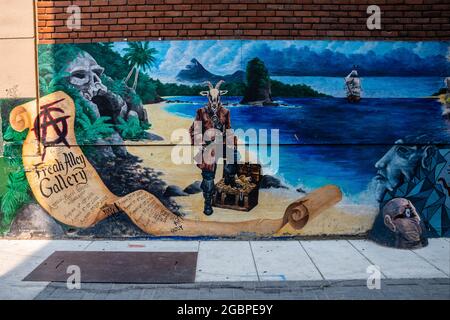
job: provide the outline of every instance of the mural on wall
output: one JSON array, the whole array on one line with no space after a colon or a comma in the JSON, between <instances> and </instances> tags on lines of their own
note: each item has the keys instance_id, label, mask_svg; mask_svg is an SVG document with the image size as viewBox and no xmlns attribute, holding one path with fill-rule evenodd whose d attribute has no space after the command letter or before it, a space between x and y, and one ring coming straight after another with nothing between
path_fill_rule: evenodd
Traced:
<instances>
[{"instance_id":1,"label":"mural on wall","mask_svg":"<svg viewBox=\"0 0 450 320\"><path fill-rule=\"evenodd\" d=\"M3 123L8 180L2 182L2 227L12 235L35 229L56 236L209 236L275 236L360 234L369 232L370 238L382 244L399 247L415 247L426 245L426 237L450 236L450 134L448 116L448 96L445 79L449 73L448 42L282 41L159 41L148 42L39 45L41 102L9 101L2 103Z\"/></svg>"},{"instance_id":2,"label":"mural on wall","mask_svg":"<svg viewBox=\"0 0 450 320\"><path fill-rule=\"evenodd\" d=\"M334 186L326 186L313 192L301 199L305 212L300 216L292 210L276 219L258 219L241 222L227 222L197 221L174 214L159 201L156 196L144 190L139 190L122 197L116 196L109 191L78 145L75 137L74 124L76 116L74 103L70 97L63 92L59 91L42 98L38 107L34 101L14 108L10 115L11 126L16 131L21 132L28 129L28 133L23 145L23 163L28 183L37 202L54 218L67 225L83 228L89 227L110 216L122 211L141 229L150 234L162 235L217 236L235 236L245 232L266 235L274 234L292 220L308 219L308 215L313 216L340 201L341 197L340 190Z\"/></svg>"}]
</instances>

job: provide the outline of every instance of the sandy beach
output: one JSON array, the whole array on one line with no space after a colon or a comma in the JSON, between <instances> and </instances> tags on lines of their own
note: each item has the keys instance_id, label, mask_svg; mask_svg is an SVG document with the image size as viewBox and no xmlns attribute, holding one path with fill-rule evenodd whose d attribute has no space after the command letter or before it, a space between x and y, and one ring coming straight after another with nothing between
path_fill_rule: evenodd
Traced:
<instances>
[{"instance_id":1,"label":"sandy beach","mask_svg":"<svg viewBox=\"0 0 450 320\"><path fill-rule=\"evenodd\" d=\"M129 152L143 160L142 166L153 168L161 172L161 178L169 185L177 185L183 189L195 181L201 180L201 172L194 163L188 164L175 164L172 160L172 152L178 152L174 146L181 140L172 137L172 133L178 129L188 129L193 121L165 111L164 102L145 106L149 116L152 127L149 131L162 137L163 141L135 143L127 146ZM278 189L260 189L259 204L249 212L243 212L226 209L214 208L214 214L208 217L203 214L203 197L201 193L188 196L173 198L176 202L182 206L182 210L189 219L219 221L242 221L263 218L276 218L283 217L286 206L305 195L292 190ZM375 207L356 205L345 205L340 204L327 210L311 221L302 230L295 230L289 226L285 226L278 235L302 235L307 236L361 234L367 232L371 227L377 211ZM216 177L216 182L221 179L222 166L218 165ZM192 148L186 148L184 156L189 157L193 156Z\"/></svg>"}]
</instances>

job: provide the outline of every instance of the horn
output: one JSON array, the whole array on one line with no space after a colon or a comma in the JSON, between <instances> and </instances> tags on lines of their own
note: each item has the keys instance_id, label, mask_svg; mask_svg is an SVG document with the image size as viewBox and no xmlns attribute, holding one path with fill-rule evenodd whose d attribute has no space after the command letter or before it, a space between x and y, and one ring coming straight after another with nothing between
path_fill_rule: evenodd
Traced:
<instances>
[{"instance_id":1,"label":"horn","mask_svg":"<svg viewBox=\"0 0 450 320\"><path fill-rule=\"evenodd\" d=\"M210 81L206 81L205 80L204 85L206 85L210 88L208 89L213 89L213 86Z\"/></svg>"},{"instance_id":2,"label":"horn","mask_svg":"<svg viewBox=\"0 0 450 320\"><path fill-rule=\"evenodd\" d=\"M219 89L221 84L225 82L224 80L220 80L216 83L215 88L215 89Z\"/></svg>"}]
</instances>

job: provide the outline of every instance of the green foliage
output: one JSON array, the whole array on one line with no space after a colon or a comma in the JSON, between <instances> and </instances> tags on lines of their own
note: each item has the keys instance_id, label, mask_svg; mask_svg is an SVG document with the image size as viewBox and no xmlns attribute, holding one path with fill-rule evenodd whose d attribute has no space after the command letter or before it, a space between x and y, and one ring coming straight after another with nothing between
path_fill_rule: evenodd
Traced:
<instances>
[{"instance_id":1,"label":"green foliage","mask_svg":"<svg viewBox=\"0 0 450 320\"><path fill-rule=\"evenodd\" d=\"M257 90L261 88L266 88L268 85L270 80L269 73L263 61L256 57L247 62L246 73L247 87L251 90Z\"/></svg>"},{"instance_id":2,"label":"green foliage","mask_svg":"<svg viewBox=\"0 0 450 320\"><path fill-rule=\"evenodd\" d=\"M22 146L18 140L21 137L19 132L9 134L10 142L5 145L4 152L5 159L10 171L13 170L8 175L8 179L6 183L6 190L0 197L0 208L1 214L0 225L0 229L8 229L10 224L13 220L18 209L19 209L30 200L29 185L25 175L25 171L22 162ZM3 168L6 174L7 168ZM14 130L10 127L8 127L9 130Z\"/></svg>"},{"instance_id":3,"label":"green foliage","mask_svg":"<svg viewBox=\"0 0 450 320\"><path fill-rule=\"evenodd\" d=\"M23 167L21 157L19 156L6 159L11 169L15 171L9 173L5 192L0 197L0 210L1 214L0 225L0 229L8 229L19 209L30 200L29 185L25 175L25 171ZM21 146L17 146L9 144L8 146L20 147L19 150L21 150ZM6 152L6 146L5 148L5 154Z\"/></svg>"},{"instance_id":4,"label":"green foliage","mask_svg":"<svg viewBox=\"0 0 450 320\"><path fill-rule=\"evenodd\" d=\"M68 83L67 78L70 75L62 71L53 73L50 78L44 71L40 84L41 95L47 95L60 90L63 91L71 97L74 101L76 110L75 127L75 131L77 142L81 144L88 143L86 144L94 143L97 139L106 137L111 135L114 131L111 124L107 123L110 119L109 117L102 117L96 120L96 116L91 107L89 102L82 98L78 90ZM115 87L118 87L117 82Z\"/></svg>"},{"instance_id":5,"label":"green foliage","mask_svg":"<svg viewBox=\"0 0 450 320\"><path fill-rule=\"evenodd\" d=\"M112 43L84 43L73 45L78 47L78 49L88 52L97 62L101 66L105 68L105 73L109 76L114 79L118 79L123 80L127 75L129 70L129 66L126 60L117 52L112 49Z\"/></svg>"},{"instance_id":6,"label":"green foliage","mask_svg":"<svg viewBox=\"0 0 450 320\"><path fill-rule=\"evenodd\" d=\"M149 47L149 42L130 42L127 48L124 49L125 53L124 58L128 62L131 67L131 69L125 80L126 83L131 76L134 69L135 72L135 76L133 84L133 89L136 89L137 87L140 70L144 71L149 70L156 62L155 54L157 53L157 50Z\"/></svg>"},{"instance_id":7,"label":"green foliage","mask_svg":"<svg viewBox=\"0 0 450 320\"><path fill-rule=\"evenodd\" d=\"M19 144L19 142L15 143L9 143L5 144L4 149L4 156L7 162L10 166L21 167L22 165L22 159L21 161L22 155L22 144Z\"/></svg>"},{"instance_id":8,"label":"green foliage","mask_svg":"<svg viewBox=\"0 0 450 320\"><path fill-rule=\"evenodd\" d=\"M271 101L271 93L269 72L265 66L263 61L256 57L247 62L246 73L246 83L244 95L240 103L247 103L255 101Z\"/></svg>"},{"instance_id":9,"label":"green foliage","mask_svg":"<svg viewBox=\"0 0 450 320\"><path fill-rule=\"evenodd\" d=\"M157 86L156 82L146 75L141 75L139 82L137 84L136 92L142 101L143 105L144 104L154 103L156 101L160 100L159 95L157 92Z\"/></svg>"},{"instance_id":10,"label":"green foliage","mask_svg":"<svg viewBox=\"0 0 450 320\"><path fill-rule=\"evenodd\" d=\"M292 85L283 83L279 81L270 79L269 73L262 60L258 58L253 58L248 62L246 70L247 83L246 84L244 97L258 98L258 92L267 91L270 89L271 97L326 97L327 95L318 92L309 86L302 84L296 84Z\"/></svg>"},{"instance_id":11,"label":"green foliage","mask_svg":"<svg viewBox=\"0 0 450 320\"><path fill-rule=\"evenodd\" d=\"M74 60L81 51L78 46L63 44L52 44L50 45L39 45L38 52L39 77L45 77L47 82L48 82L55 78L55 75L65 69L72 60Z\"/></svg>"},{"instance_id":12,"label":"green foliage","mask_svg":"<svg viewBox=\"0 0 450 320\"><path fill-rule=\"evenodd\" d=\"M245 91L245 84L242 82L233 82L229 83L225 83L221 86L221 90L226 90L228 91L227 95L230 96L243 96Z\"/></svg>"},{"instance_id":13,"label":"green foliage","mask_svg":"<svg viewBox=\"0 0 450 320\"><path fill-rule=\"evenodd\" d=\"M292 85L286 84L276 80L271 80L271 88L272 96L277 97L300 97L298 98L305 97L325 97L328 95L318 92L307 85L301 84L296 84Z\"/></svg>"},{"instance_id":14,"label":"green foliage","mask_svg":"<svg viewBox=\"0 0 450 320\"><path fill-rule=\"evenodd\" d=\"M3 125L5 145L4 146L4 157L2 163L6 165L2 170L2 175L8 174L8 180L0 180L0 183L5 183L6 185L1 187L2 193L0 196L0 233L8 230L10 224L14 218L17 210L30 200L28 181L26 179L22 161L22 145L24 140L28 133L28 129L22 132L17 132L10 126L9 121L5 121ZM12 99L1 101L2 114L9 114L12 108L27 101L23 99Z\"/></svg>"},{"instance_id":15,"label":"green foliage","mask_svg":"<svg viewBox=\"0 0 450 320\"><path fill-rule=\"evenodd\" d=\"M12 127L8 125L4 133L3 137L5 141L9 142L13 142L22 141L26 138L28 131L29 130L24 130L23 132L19 132L15 131Z\"/></svg>"},{"instance_id":16,"label":"green foliage","mask_svg":"<svg viewBox=\"0 0 450 320\"><path fill-rule=\"evenodd\" d=\"M154 56L157 52L157 50L149 47L150 43L146 41L142 42L132 42L128 43L128 47L124 49L125 53L124 58L128 61L130 66L135 66L143 70L143 71L148 70L155 64L156 60Z\"/></svg>"},{"instance_id":17,"label":"green foliage","mask_svg":"<svg viewBox=\"0 0 450 320\"><path fill-rule=\"evenodd\" d=\"M64 72L65 68L81 51L77 46L58 45L39 45L39 70L40 92L41 96L47 95L56 91L62 90L72 97L75 103L77 116L75 122L77 137L81 141L92 141L93 136L100 137L104 135L110 135L113 131L110 124L105 123L106 119L102 118L95 121L95 116L85 99L82 99L78 91L73 88L67 81L68 73ZM17 211L26 203L30 200L29 187L22 161L22 144L27 135L28 131L20 132L14 131L7 121L3 125L4 137L7 142L4 149L4 156L12 172L9 173L5 192L1 195L0 206L1 215L0 228L0 233L8 229L10 224L13 220ZM15 99L7 102L1 101L2 116L8 115L12 108L27 101Z\"/></svg>"},{"instance_id":18,"label":"green foliage","mask_svg":"<svg viewBox=\"0 0 450 320\"><path fill-rule=\"evenodd\" d=\"M172 83L166 83L164 84L158 80L156 80L156 90L160 96L180 96L184 95L187 96L191 96L198 95L200 91L204 90L205 88L206 87L198 86L189 86L180 84Z\"/></svg>"},{"instance_id":19,"label":"green foliage","mask_svg":"<svg viewBox=\"0 0 450 320\"><path fill-rule=\"evenodd\" d=\"M138 140L143 138L146 130L150 129L150 125L141 125L138 118L136 117L129 117L128 120L123 119L122 117L118 117L118 121L119 123L117 126L120 131L120 133L123 138L127 140Z\"/></svg>"},{"instance_id":20,"label":"green foliage","mask_svg":"<svg viewBox=\"0 0 450 320\"><path fill-rule=\"evenodd\" d=\"M107 86L108 90L119 96L124 96L127 92L127 87L123 80L114 80L111 78L104 75L102 75L101 78L102 83L106 86Z\"/></svg>"},{"instance_id":21,"label":"green foliage","mask_svg":"<svg viewBox=\"0 0 450 320\"><path fill-rule=\"evenodd\" d=\"M21 170L9 173L8 179L7 190L1 197L1 204L0 208L2 212L2 220L1 222L2 226L9 226L13 220L17 211L21 207L30 200L29 187L28 181L27 181L24 170Z\"/></svg>"},{"instance_id":22,"label":"green foliage","mask_svg":"<svg viewBox=\"0 0 450 320\"><path fill-rule=\"evenodd\" d=\"M100 137L106 137L111 135L114 131L112 124L107 122L111 119L108 117L100 117L92 121L85 113L81 113L79 117L78 116L78 121L79 127L77 131L77 136L83 143L90 144L94 143Z\"/></svg>"}]
</instances>

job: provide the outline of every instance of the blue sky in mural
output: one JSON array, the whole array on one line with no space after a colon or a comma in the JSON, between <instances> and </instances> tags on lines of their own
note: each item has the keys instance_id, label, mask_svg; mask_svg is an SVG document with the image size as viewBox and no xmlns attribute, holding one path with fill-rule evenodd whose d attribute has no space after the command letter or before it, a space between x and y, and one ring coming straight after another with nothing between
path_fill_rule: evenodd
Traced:
<instances>
[{"instance_id":1,"label":"blue sky in mural","mask_svg":"<svg viewBox=\"0 0 450 320\"><path fill-rule=\"evenodd\" d=\"M203 41L153 41L151 46L158 50L156 67L148 73L152 76L165 81L174 81L176 74L188 64L195 57L208 71L221 75L230 74L238 70L244 70L246 62L253 57L260 57L265 63L272 75L285 76L341 76L355 64L359 67L363 75L372 76L436 76L441 77L449 74L449 64L447 60L450 42L366 41L293 41L209 40ZM114 47L118 52L123 53L123 49L127 46L127 42L115 43Z\"/></svg>"},{"instance_id":2,"label":"blue sky in mural","mask_svg":"<svg viewBox=\"0 0 450 320\"><path fill-rule=\"evenodd\" d=\"M281 104L276 107L262 107L239 105L240 97L223 96L223 100L231 111L234 128L279 129L281 148L279 156L279 166L274 167L262 160L264 173L276 174L287 184L309 190L329 183L339 185L348 199L362 202L367 194L373 194L368 187L376 172L375 164L389 149L388 145L401 138L408 143L407 136L416 134L435 142L444 143L449 140L448 124L442 118L441 104L433 99L425 99L444 86L443 78L449 75L449 42L349 41L299 41L203 40L199 41L151 41L151 46L158 50L156 66L147 74L164 82L175 82L177 74L195 58L209 71L218 75L229 75L239 70L244 70L249 60L257 56L264 61L271 74L271 78L288 84L305 84L320 92L328 94L334 98L297 98L273 97ZM206 97L198 96L178 97L182 103L167 103L166 111L192 120L197 109L204 105ZM354 64L358 65L358 69L362 77L363 99L357 104L347 103L343 78L350 72ZM115 49L122 54L128 43L114 43ZM361 145L372 147L357 147Z\"/></svg>"}]
</instances>

